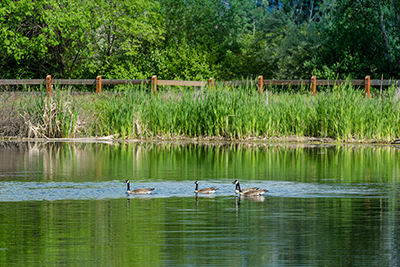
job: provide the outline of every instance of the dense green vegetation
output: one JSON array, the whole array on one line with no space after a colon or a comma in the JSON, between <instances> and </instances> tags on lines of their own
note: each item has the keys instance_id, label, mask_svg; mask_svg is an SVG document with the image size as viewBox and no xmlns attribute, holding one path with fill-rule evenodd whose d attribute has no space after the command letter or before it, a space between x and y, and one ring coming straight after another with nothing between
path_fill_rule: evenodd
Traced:
<instances>
[{"instance_id":1,"label":"dense green vegetation","mask_svg":"<svg viewBox=\"0 0 400 267\"><path fill-rule=\"evenodd\" d=\"M105 78L146 79L155 74L161 79L205 80L213 76L215 80L252 79L261 74L265 79L278 78L284 79L299 78L309 79L312 74L320 78L362 78L368 74L373 78L400 78L400 20L398 14L398 1L369 0L365 1L335 0L266 1L234 0L175 0L79 1L7 0L0 2L0 79L31 78L43 78L50 73L54 78L93 78L100 74ZM325 89L315 97L310 96L307 88L299 88L294 95L290 88L269 88L269 94L258 95L252 87L233 88L220 87L213 91L204 88L193 90L183 88L163 90L156 98L144 87L105 88L106 93L100 96L71 94L56 87L54 98L48 98L42 93L35 93L36 97L7 94L0 96L5 104L0 107L0 136L68 137L117 135L121 138L188 137L219 137L243 139L248 137L301 136L329 137L339 140L373 140L386 142L399 137L399 91L394 87L368 100L363 95L363 91L348 84Z\"/></svg>"},{"instance_id":2,"label":"dense green vegetation","mask_svg":"<svg viewBox=\"0 0 400 267\"><path fill-rule=\"evenodd\" d=\"M36 93L36 98L29 94L23 94L16 100L8 102L13 104L3 106L1 112L5 114L15 114L15 121L20 121L20 126L14 127L14 131L5 131L3 126L1 135L11 136L15 135L35 137L79 137L113 135L123 138L178 138L183 136L190 137L220 137L238 139L253 137L309 136L333 138L342 141L371 141L388 142L400 137L400 91L393 86L384 95L366 99L363 89L356 88L349 84L327 88L313 97L305 87L295 94L279 88L268 88L268 93L258 94L252 86L237 87L233 89L229 87L204 88L193 90L182 88L159 91L157 96L149 92L145 85L139 88L129 87L99 95L86 94L80 95L64 90L56 90L53 97L48 97L44 93Z\"/></svg>"},{"instance_id":3,"label":"dense green vegetation","mask_svg":"<svg viewBox=\"0 0 400 267\"><path fill-rule=\"evenodd\" d=\"M373 78L399 78L400 42L400 21L398 13L399 0L368 0L364 1L344 0L302 0L296 1L280 0L230 0L147 0L108 1L102 0L78 0L72 1L60 0L4 0L0 4L0 79L31 78L43 78L49 73L55 78L93 78L100 74L105 78L147 78L155 74L164 79L207 79L213 76L216 80L250 78L262 75L266 78L308 78L312 75L322 78L342 78L346 77L361 78L369 74Z\"/></svg>"}]
</instances>

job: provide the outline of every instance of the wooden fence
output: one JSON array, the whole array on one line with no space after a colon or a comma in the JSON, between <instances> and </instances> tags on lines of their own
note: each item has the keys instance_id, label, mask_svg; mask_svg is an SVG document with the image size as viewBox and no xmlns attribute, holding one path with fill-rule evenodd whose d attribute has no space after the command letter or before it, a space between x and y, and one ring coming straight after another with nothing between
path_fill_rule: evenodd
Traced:
<instances>
[{"instance_id":1,"label":"wooden fence","mask_svg":"<svg viewBox=\"0 0 400 267\"><path fill-rule=\"evenodd\" d=\"M100 94L102 89L102 85L110 85L131 84L135 85L146 84L151 84L152 91L156 95L158 85L163 86L167 85L172 86L195 86L202 87L209 86L212 90L216 83L222 83L227 86L236 86L251 85L253 81L233 81L215 82L213 78L211 78L207 81L189 81L167 80L158 80L156 74L149 80L144 79L138 80L134 80L102 79L101 75L94 79L52 79L50 74L44 79L0 79L0 86L5 85L35 85L46 84L46 91L50 96L52 93L52 85L56 84L63 85L96 85L96 93ZM316 94L316 88L318 85L323 86L330 86L342 84L348 82L356 86L365 86L365 95L370 98L370 86L376 86L385 87L393 85L400 85L400 80L371 80L370 76L366 76L364 80L317 80L316 76L312 76L310 80L264 80L263 76L259 76L257 82L258 93L262 93L264 85L289 85L293 86L310 85L311 92L312 96Z\"/></svg>"}]
</instances>

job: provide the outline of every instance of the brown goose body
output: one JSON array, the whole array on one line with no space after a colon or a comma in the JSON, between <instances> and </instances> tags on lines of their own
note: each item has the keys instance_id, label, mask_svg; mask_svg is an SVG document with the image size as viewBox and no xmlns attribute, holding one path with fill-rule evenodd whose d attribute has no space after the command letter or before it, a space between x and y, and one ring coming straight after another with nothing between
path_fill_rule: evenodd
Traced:
<instances>
[{"instance_id":1,"label":"brown goose body","mask_svg":"<svg viewBox=\"0 0 400 267\"><path fill-rule=\"evenodd\" d=\"M233 181L235 182L231 182L236 185L235 192L236 194L243 193L243 194L251 191L257 190L260 188L256 187L252 187L240 189L240 185L238 180Z\"/></svg>"},{"instance_id":2,"label":"brown goose body","mask_svg":"<svg viewBox=\"0 0 400 267\"><path fill-rule=\"evenodd\" d=\"M195 181L196 187L195 186L195 191L194 191L197 195L197 193L204 194L211 194L215 193L218 188L214 187L204 188L199 190L198 187L198 181Z\"/></svg>"},{"instance_id":3,"label":"brown goose body","mask_svg":"<svg viewBox=\"0 0 400 267\"><path fill-rule=\"evenodd\" d=\"M260 189L256 187L250 188L241 189L239 181L236 180L232 183L237 185L236 186L235 192L239 194L244 197L251 197L260 196L264 194L269 191L266 189Z\"/></svg>"},{"instance_id":4,"label":"brown goose body","mask_svg":"<svg viewBox=\"0 0 400 267\"><path fill-rule=\"evenodd\" d=\"M245 193L243 193L242 191L241 196L246 197L252 197L261 196L267 192L269 191L266 189L257 189L259 190L255 190L249 191Z\"/></svg>"},{"instance_id":5,"label":"brown goose body","mask_svg":"<svg viewBox=\"0 0 400 267\"><path fill-rule=\"evenodd\" d=\"M140 188L132 190L130 190L130 182L131 181L127 180L125 182L127 185L127 192L128 196L130 194L142 195L149 194L154 190L156 189L154 188Z\"/></svg>"}]
</instances>

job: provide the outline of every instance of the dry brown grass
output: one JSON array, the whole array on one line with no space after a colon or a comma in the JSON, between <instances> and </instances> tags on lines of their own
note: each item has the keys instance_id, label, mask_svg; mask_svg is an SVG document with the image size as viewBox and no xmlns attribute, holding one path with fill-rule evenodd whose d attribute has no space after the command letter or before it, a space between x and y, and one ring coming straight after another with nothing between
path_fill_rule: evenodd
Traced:
<instances>
[{"instance_id":1,"label":"dry brown grass","mask_svg":"<svg viewBox=\"0 0 400 267\"><path fill-rule=\"evenodd\" d=\"M17 137L25 136L26 129L23 117L20 116L20 105L19 105L21 97L21 93L6 92L2 92L0 95L0 136L19 136Z\"/></svg>"}]
</instances>

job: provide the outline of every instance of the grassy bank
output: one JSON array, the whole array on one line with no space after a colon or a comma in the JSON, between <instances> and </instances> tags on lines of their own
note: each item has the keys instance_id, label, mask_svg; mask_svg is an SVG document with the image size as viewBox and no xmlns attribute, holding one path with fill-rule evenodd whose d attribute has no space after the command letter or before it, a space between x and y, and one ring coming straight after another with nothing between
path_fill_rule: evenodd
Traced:
<instances>
[{"instance_id":1,"label":"grassy bank","mask_svg":"<svg viewBox=\"0 0 400 267\"><path fill-rule=\"evenodd\" d=\"M311 97L307 88L296 89L296 93L289 89L284 91L279 88L268 88L268 93L258 94L254 86L229 88L218 87L213 90L184 88L174 89L165 89L155 96L145 87L128 86L112 92L106 92L101 95L72 93L68 90L56 90L52 98L46 97L44 93L1 93L3 105L0 109L1 115L0 124L2 136L38 137L87 137L111 135L117 135L121 138L152 138L156 137L175 138L180 136L193 137L223 137L241 139L252 137L306 136L311 137L327 137L342 141L367 141L388 142L400 137L400 93L395 87L389 88L382 96L376 95L369 99L365 98L363 89L354 87L348 84L328 88Z\"/></svg>"}]
</instances>

